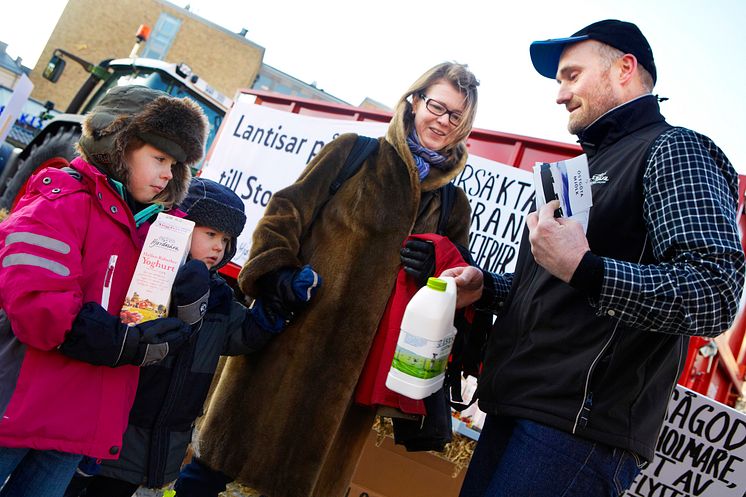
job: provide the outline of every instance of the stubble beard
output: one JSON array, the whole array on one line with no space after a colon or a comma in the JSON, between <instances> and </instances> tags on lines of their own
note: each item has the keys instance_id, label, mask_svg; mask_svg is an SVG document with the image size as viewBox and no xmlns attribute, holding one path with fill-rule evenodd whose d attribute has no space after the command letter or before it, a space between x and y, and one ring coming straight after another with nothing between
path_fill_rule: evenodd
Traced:
<instances>
[{"instance_id":1,"label":"stubble beard","mask_svg":"<svg viewBox=\"0 0 746 497\"><path fill-rule=\"evenodd\" d=\"M608 111L619 105L619 103L613 93L609 76L607 71L596 86L582 101L582 105L569 115L567 128L569 132L574 135L578 135Z\"/></svg>"}]
</instances>

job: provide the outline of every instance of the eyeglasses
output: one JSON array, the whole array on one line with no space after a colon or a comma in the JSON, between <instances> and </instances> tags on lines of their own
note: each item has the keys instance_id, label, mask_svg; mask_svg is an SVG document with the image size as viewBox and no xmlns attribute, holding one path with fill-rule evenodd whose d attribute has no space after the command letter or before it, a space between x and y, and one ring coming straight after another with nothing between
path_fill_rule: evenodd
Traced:
<instances>
[{"instance_id":1,"label":"eyeglasses","mask_svg":"<svg viewBox=\"0 0 746 497\"><path fill-rule=\"evenodd\" d=\"M445 105L438 101L428 97L422 92L419 97L424 100L427 110L434 115L439 117L448 114L449 121L452 125L457 126L460 124L463 118L461 111L450 111Z\"/></svg>"}]
</instances>

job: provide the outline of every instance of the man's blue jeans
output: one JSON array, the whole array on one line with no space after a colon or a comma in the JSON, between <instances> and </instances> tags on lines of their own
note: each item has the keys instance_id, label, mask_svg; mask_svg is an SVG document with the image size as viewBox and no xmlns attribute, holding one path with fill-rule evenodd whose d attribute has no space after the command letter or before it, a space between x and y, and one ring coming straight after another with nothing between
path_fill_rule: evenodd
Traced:
<instances>
[{"instance_id":1,"label":"man's blue jeans","mask_svg":"<svg viewBox=\"0 0 746 497\"><path fill-rule=\"evenodd\" d=\"M617 497L630 486L640 470L636 456L628 451L599 444L529 420L492 416L487 416L461 490L460 497Z\"/></svg>"},{"instance_id":2,"label":"man's blue jeans","mask_svg":"<svg viewBox=\"0 0 746 497\"><path fill-rule=\"evenodd\" d=\"M63 497L66 488L71 479L82 456L50 450L36 450L24 448L10 448L0 447L0 485L10 476L0 492L0 497Z\"/></svg>"}]
</instances>

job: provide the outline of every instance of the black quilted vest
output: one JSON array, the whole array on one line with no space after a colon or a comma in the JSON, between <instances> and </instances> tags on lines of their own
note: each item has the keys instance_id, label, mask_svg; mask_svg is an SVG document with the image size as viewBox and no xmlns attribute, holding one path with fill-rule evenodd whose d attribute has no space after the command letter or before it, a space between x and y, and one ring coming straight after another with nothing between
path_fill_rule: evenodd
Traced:
<instances>
[{"instance_id":1,"label":"black quilted vest","mask_svg":"<svg viewBox=\"0 0 746 497\"><path fill-rule=\"evenodd\" d=\"M487 413L527 418L612 446L628 449L650 460L667 403L660 399L668 399L678 376L689 339L680 336L645 332L625 327L612 315L597 315L586 295L551 275L534 262L525 230L510 295L504 305L505 310L497 319L489 341L479 389L480 407ZM589 160L593 200L587 235L592 253L620 260L645 263L654 262L644 223L642 179L651 145L660 134L670 128L660 113L656 98L648 94L607 113L589 127L579 138Z\"/></svg>"}]
</instances>

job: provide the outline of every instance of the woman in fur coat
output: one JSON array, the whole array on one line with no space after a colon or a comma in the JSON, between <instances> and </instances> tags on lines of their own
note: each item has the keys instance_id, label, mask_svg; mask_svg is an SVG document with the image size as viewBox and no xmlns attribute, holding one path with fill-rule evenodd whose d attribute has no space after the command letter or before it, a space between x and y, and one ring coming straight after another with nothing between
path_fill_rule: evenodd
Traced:
<instances>
[{"instance_id":1,"label":"woman in fur coat","mask_svg":"<svg viewBox=\"0 0 746 497\"><path fill-rule=\"evenodd\" d=\"M327 145L307 167L294 184L275 193L255 231L250 256L239 276L240 289L249 296L277 295L287 277L307 263L324 278L324 283L307 309L299 310L291 295L279 307L298 312L293 323L256 358L230 357L207 413L199 441L200 456L184 470L176 487L178 497L217 495L226 481L236 479L271 497L343 497L377 412L353 402L356 385L399 271L401 246L409 234L436 232L441 202L439 189L459 175L467 162L466 142L476 114L478 81L465 65L443 62L424 73L401 97L385 137L379 138L379 148L332 197L329 192L357 137L346 133ZM470 209L466 194L458 188L445 234L455 243L468 245ZM203 472L208 467L216 487L208 493Z\"/></svg>"}]
</instances>

